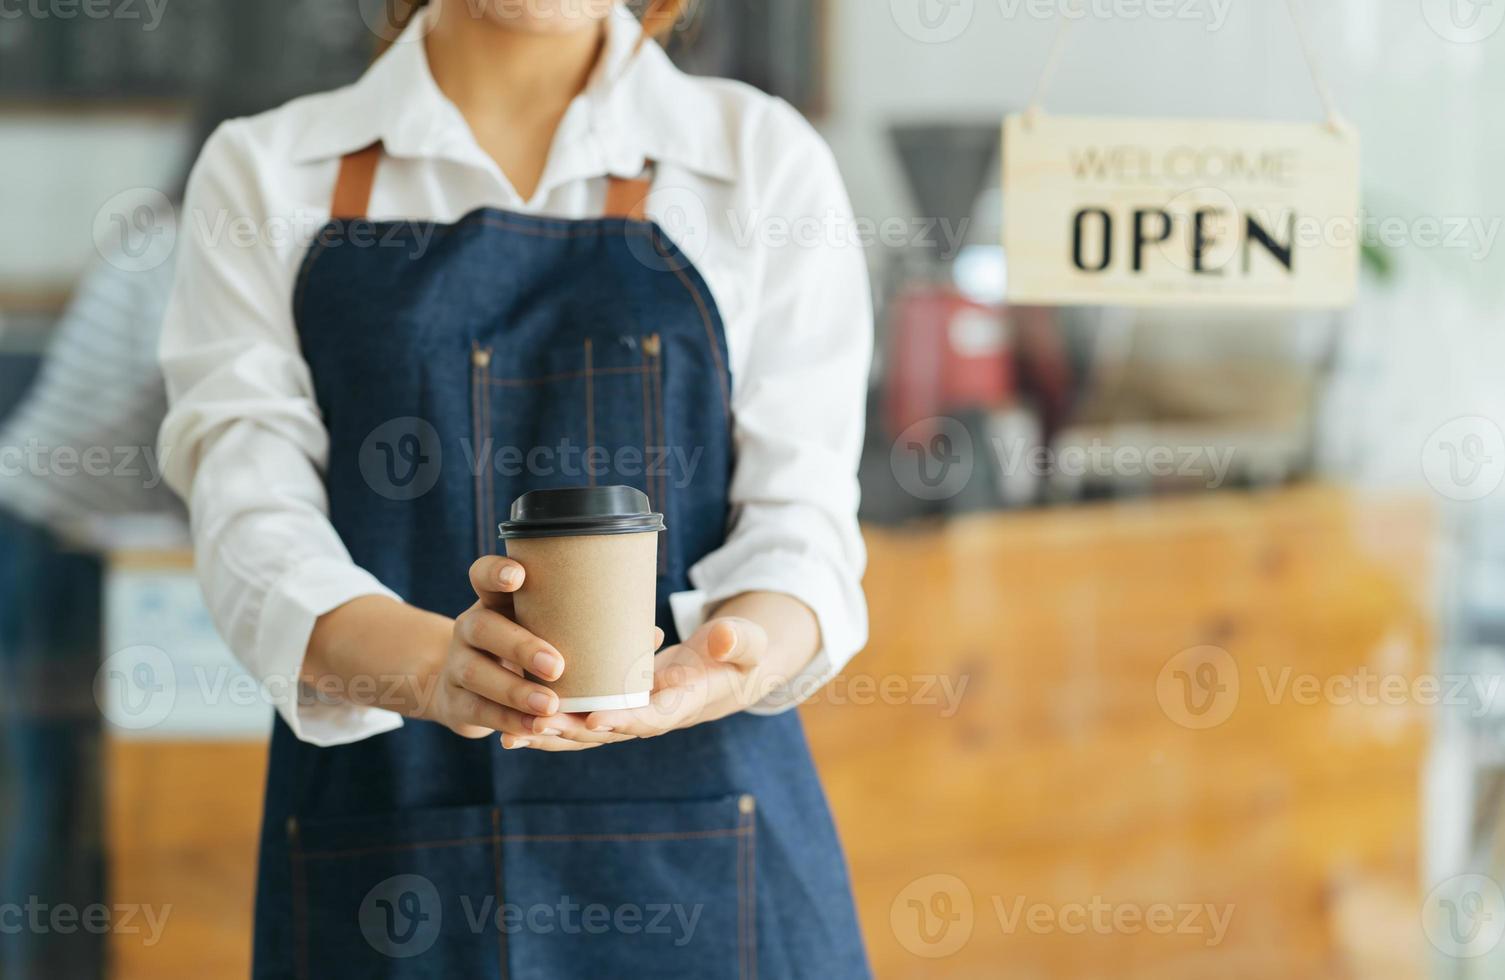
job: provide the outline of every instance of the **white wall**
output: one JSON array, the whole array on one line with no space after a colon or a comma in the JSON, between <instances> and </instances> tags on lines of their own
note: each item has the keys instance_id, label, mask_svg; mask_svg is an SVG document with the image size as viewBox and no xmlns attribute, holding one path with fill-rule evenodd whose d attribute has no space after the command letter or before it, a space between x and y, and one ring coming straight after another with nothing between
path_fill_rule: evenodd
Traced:
<instances>
[{"instance_id":1,"label":"white wall","mask_svg":"<svg viewBox=\"0 0 1505 980\"><path fill-rule=\"evenodd\" d=\"M0 290L26 294L66 292L89 263L94 260L95 222L108 202L133 189L171 194L187 156L187 128L181 116L159 112L65 111L53 114L36 110L0 114L0 212L10 232L0 236Z\"/></svg>"},{"instance_id":2,"label":"white wall","mask_svg":"<svg viewBox=\"0 0 1505 980\"><path fill-rule=\"evenodd\" d=\"M885 138L885 126L897 120L998 118L1027 104L1060 21L1029 16L1030 0L951 0L959 24L971 9L969 25L952 39L930 44L908 35L898 21L923 3L937 8L948 0L831 0L832 111L825 128L846 172L860 214L909 213L908 199ZM1204 19L1088 18L1074 22L1045 109L1085 114L1218 115L1320 119L1321 113L1283 7L1273 0L1215 0L1225 16L1217 21L1212 0L1176 0L1175 7L1190 1Z\"/></svg>"},{"instance_id":3,"label":"white wall","mask_svg":"<svg viewBox=\"0 0 1505 980\"><path fill-rule=\"evenodd\" d=\"M1505 211L1505 137L1501 126L1498 93L1505 91L1505 28L1475 44L1445 41L1425 18L1449 0L1305 0L1306 20L1327 80L1344 115L1358 125L1364 142L1365 194L1369 206L1387 214L1496 217ZM941 119L998 119L1028 102L1061 19L1031 17L1031 9L1056 10L1055 0L830 0L831 110L822 125L842 164L859 215L878 217L915 211L884 132L890 122ZM1081 0L1109 14L1075 21L1045 108L1065 113L1319 119L1323 116L1284 2L1280 0ZM1406 261L1438 264L1498 298L1505 297L1501 242L1485 262L1434 248ZM929 44L904 31L921 8L949 12L952 38ZM1132 12L1151 8L1172 10L1171 19Z\"/></svg>"}]
</instances>

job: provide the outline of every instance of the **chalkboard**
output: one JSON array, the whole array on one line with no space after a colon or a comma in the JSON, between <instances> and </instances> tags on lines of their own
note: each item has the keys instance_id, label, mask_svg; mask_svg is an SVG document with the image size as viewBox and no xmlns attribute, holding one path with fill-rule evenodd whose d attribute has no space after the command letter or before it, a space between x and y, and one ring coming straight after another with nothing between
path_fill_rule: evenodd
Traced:
<instances>
[{"instance_id":1,"label":"chalkboard","mask_svg":"<svg viewBox=\"0 0 1505 980\"><path fill-rule=\"evenodd\" d=\"M340 85L356 78L370 61L373 41L356 4L318 0L51 0L10 6L0 20L0 97L9 100L86 100L197 99L233 94L236 102L274 104L301 93Z\"/></svg>"},{"instance_id":2,"label":"chalkboard","mask_svg":"<svg viewBox=\"0 0 1505 980\"><path fill-rule=\"evenodd\" d=\"M0 11L0 100L216 100L244 107L268 107L300 94L342 85L358 77L371 60L375 38L362 16L378 0L42 0L5 5ZM672 55L687 71L743 79L810 112L819 108L822 86L822 3L809 0L704 0L691 4L693 16L667 44Z\"/></svg>"}]
</instances>

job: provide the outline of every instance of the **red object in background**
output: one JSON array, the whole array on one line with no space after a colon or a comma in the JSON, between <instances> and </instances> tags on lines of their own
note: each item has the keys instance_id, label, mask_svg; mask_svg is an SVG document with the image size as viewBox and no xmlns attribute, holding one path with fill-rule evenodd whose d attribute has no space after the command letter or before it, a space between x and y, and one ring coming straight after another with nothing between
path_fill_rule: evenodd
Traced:
<instances>
[{"instance_id":1,"label":"red object in background","mask_svg":"<svg viewBox=\"0 0 1505 980\"><path fill-rule=\"evenodd\" d=\"M987 410L1003 407L1013 400L1015 389L1013 358L1006 327L999 309L971 301L946 286L914 285L905 287L891 303L890 343L885 385L884 419L891 438L922 419L969 409Z\"/></svg>"},{"instance_id":2,"label":"red object in background","mask_svg":"<svg viewBox=\"0 0 1505 980\"><path fill-rule=\"evenodd\" d=\"M1010 332L1016 346L1020 388L1028 392L1041 418L1044 436L1048 441L1064 425L1070 412L1075 389L1074 371L1053 308L1033 306L1010 306L1007 315Z\"/></svg>"}]
</instances>

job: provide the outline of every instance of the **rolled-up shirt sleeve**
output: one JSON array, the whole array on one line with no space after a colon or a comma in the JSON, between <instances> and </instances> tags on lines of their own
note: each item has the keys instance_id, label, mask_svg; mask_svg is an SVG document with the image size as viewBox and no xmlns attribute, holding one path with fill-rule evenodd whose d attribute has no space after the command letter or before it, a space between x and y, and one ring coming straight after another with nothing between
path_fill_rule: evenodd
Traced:
<instances>
[{"instance_id":1,"label":"rolled-up shirt sleeve","mask_svg":"<svg viewBox=\"0 0 1505 980\"><path fill-rule=\"evenodd\" d=\"M207 143L190 179L180 223L175 287L165 315L160 355L170 403L158 447L167 482L188 502L199 578L210 613L233 652L269 692L280 692L276 708L300 740L326 745L353 741L400 726L399 714L333 700L299 698L297 680L316 618L360 595L393 594L354 562L330 522L322 470L328 458L328 435L315 402L309 369L302 358L290 310L296 259L291 242L278 247L262 232L290 225L267 211L249 142L234 121L221 127Z\"/></svg>"},{"instance_id":2,"label":"rolled-up shirt sleeve","mask_svg":"<svg viewBox=\"0 0 1505 980\"><path fill-rule=\"evenodd\" d=\"M722 601L742 593L761 591L788 594L811 609L819 623L821 648L800 675L747 710L769 715L793 708L836 675L867 642L867 610L861 582L867 556L857 520L859 495L857 472L863 436L873 330L872 300L861 240L835 160L821 138L787 104L772 103L756 151L764 157L748 170L762 175L762 183L744 188L756 250L764 266L758 281L756 325L744 370L733 378L735 466L731 484L732 524L726 543L694 565L688 574L694 590L670 596L678 631L685 637Z\"/></svg>"}]
</instances>

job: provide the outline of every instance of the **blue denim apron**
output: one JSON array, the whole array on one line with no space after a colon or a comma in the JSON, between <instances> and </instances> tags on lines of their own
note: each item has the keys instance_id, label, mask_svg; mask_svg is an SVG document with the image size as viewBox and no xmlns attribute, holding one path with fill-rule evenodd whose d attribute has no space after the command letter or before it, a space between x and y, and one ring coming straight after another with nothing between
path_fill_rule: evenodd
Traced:
<instances>
[{"instance_id":1,"label":"blue denim apron","mask_svg":"<svg viewBox=\"0 0 1505 980\"><path fill-rule=\"evenodd\" d=\"M743 713L692 729L573 753L503 750L495 737L469 741L426 721L344 746L320 748L298 741L279 718L273 735L256 909L255 974L260 977L494 977L547 980L582 977L729 978L869 975L839 843L795 712L765 718ZM646 181L613 181L604 218L562 221L483 208L447 225L364 220L379 147L344 159L332 219L304 260L294 299L295 320L331 443L327 480L331 520L356 561L412 604L453 617L473 604L466 569L478 554L497 551L496 522L511 500L528 489L618 483L639 487L664 514L656 621L677 642L667 597L688 588L687 570L726 538L733 457L727 346L718 312L702 276L656 225L638 218Z\"/></svg>"}]
</instances>

